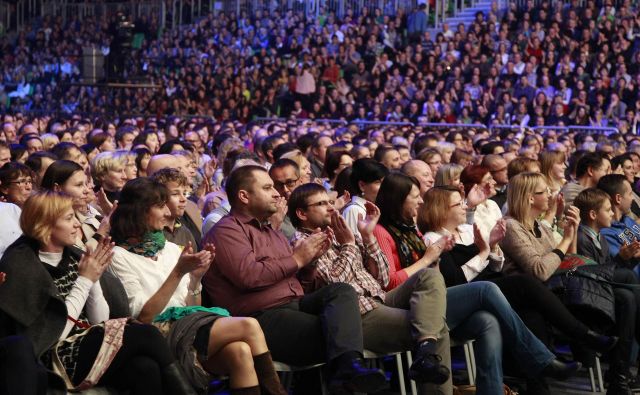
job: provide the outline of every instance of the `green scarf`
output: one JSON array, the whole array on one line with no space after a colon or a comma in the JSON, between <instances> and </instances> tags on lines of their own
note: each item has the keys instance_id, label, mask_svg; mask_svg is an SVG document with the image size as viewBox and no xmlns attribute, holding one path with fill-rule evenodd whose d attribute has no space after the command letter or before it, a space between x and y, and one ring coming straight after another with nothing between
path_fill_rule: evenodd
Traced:
<instances>
[{"instance_id":1,"label":"green scarf","mask_svg":"<svg viewBox=\"0 0 640 395\"><path fill-rule=\"evenodd\" d=\"M129 243L129 241L125 241L120 244L121 247L132 253L146 257L155 257L159 251L163 249L166 243L166 239L162 230L158 230L145 233L142 240L136 243Z\"/></svg>"},{"instance_id":2,"label":"green scarf","mask_svg":"<svg viewBox=\"0 0 640 395\"><path fill-rule=\"evenodd\" d=\"M410 225L399 223L395 223L391 224L386 224L382 226L390 233L396 244L396 247L402 269L405 268L414 263L423 256L426 250L426 245L418 233L415 225Z\"/></svg>"}]
</instances>

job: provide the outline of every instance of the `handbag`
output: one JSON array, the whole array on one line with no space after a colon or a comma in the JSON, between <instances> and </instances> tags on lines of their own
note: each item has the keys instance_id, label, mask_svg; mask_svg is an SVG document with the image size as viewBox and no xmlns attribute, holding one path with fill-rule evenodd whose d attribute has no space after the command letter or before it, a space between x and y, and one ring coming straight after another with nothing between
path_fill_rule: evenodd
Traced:
<instances>
[{"instance_id":1,"label":"handbag","mask_svg":"<svg viewBox=\"0 0 640 395\"><path fill-rule=\"evenodd\" d=\"M612 282L615 265L609 264L601 265L586 257L578 255L567 255L556 272L547 280L546 284L572 312L596 326L602 328L606 328L615 324L615 300L613 288L617 283Z\"/></svg>"}]
</instances>

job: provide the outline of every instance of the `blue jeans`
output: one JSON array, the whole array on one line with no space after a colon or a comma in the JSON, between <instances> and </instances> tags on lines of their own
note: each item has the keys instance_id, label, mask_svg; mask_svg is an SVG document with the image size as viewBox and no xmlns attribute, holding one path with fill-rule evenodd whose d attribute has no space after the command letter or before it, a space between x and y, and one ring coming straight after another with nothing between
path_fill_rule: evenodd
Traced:
<instances>
[{"instance_id":1,"label":"blue jeans","mask_svg":"<svg viewBox=\"0 0 640 395\"><path fill-rule=\"evenodd\" d=\"M477 394L487 394L494 395L503 394L502 357L503 344L520 362L522 369L532 377L536 377L556 357L532 334L514 311L500 290L495 284L487 282L475 282L447 288L447 311L446 316L451 338L458 340L475 340L474 347L476 358L477 380Z\"/></svg>"}]
</instances>

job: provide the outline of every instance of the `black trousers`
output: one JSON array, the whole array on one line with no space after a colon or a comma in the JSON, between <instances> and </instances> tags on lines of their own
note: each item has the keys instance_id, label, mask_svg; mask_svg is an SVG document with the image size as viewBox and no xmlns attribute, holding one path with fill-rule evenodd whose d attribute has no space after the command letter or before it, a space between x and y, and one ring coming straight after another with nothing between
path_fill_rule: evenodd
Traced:
<instances>
[{"instance_id":1,"label":"black trousers","mask_svg":"<svg viewBox=\"0 0 640 395\"><path fill-rule=\"evenodd\" d=\"M588 327L580 321L572 314L555 294L548 289L546 285L531 275L522 274L499 277L492 280L501 290L513 308L519 315L528 328L544 343L549 345L551 341L548 324L552 325L570 338L580 338L587 333Z\"/></svg>"},{"instance_id":2,"label":"black trousers","mask_svg":"<svg viewBox=\"0 0 640 395\"><path fill-rule=\"evenodd\" d=\"M0 394L25 395L37 395L45 394L47 389L47 374L45 369L37 362L31 341L28 338L20 336L11 336L6 338L0 339Z\"/></svg>"},{"instance_id":3,"label":"black trousers","mask_svg":"<svg viewBox=\"0 0 640 395\"><path fill-rule=\"evenodd\" d=\"M640 316L638 309L640 307L639 296L640 291L636 290L630 290L623 287L614 287L616 321L615 328L615 335L619 337L619 341L616 347L612 351L612 356L611 360L617 362L613 364L612 369L617 373L628 374L628 369L631 363L631 350L634 337L638 339L638 320ZM638 284L638 279L634 272L628 269L620 268L616 268L614 274L614 281L619 283L628 284Z\"/></svg>"},{"instance_id":4,"label":"black trousers","mask_svg":"<svg viewBox=\"0 0 640 395\"><path fill-rule=\"evenodd\" d=\"M163 394L162 369L172 363L174 359L162 334L154 326L141 324L128 324L125 329L122 346L107 370L100 380L98 385L104 385L123 390L128 390L133 394ZM76 369L73 379L74 384L79 384L89 372L99 351L104 335L102 328L94 328L83 339L80 346Z\"/></svg>"},{"instance_id":5,"label":"black trousers","mask_svg":"<svg viewBox=\"0 0 640 395\"><path fill-rule=\"evenodd\" d=\"M363 345L362 326L357 294L350 285L342 283L335 283L326 286L297 300L284 305L262 311L253 315L259 322L265 335L266 341L274 360L293 365L305 365L330 361L347 352L363 352Z\"/></svg>"}]
</instances>

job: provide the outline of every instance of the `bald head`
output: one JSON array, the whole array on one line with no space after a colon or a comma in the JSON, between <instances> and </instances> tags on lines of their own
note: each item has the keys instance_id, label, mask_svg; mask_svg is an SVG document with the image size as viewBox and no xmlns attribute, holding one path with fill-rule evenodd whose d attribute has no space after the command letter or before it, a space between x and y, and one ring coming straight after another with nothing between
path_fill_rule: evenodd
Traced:
<instances>
[{"instance_id":1,"label":"bald head","mask_svg":"<svg viewBox=\"0 0 640 395\"><path fill-rule=\"evenodd\" d=\"M177 158L170 154L159 154L161 155L156 155L151 158L148 165L147 170L147 175L150 177L154 175L158 171L165 168L177 168L179 167Z\"/></svg>"},{"instance_id":2,"label":"bald head","mask_svg":"<svg viewBox=\"0 0 640 395\"><path fill-rule=\"evenodd\" d=\"M424 196L424 193L433 187L434 183L434 178L430 166L422 160L408 160L401 168L402 173L417 179L420 185L420 194Z\"/></svg>"}]
</instances>

